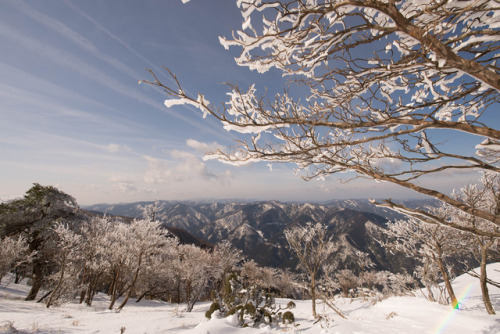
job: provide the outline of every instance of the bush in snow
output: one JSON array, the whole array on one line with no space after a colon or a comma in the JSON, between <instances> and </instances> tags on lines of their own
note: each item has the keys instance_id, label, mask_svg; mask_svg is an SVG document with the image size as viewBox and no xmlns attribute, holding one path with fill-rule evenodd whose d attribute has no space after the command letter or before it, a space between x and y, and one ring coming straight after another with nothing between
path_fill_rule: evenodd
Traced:
<instances>
[{"instance_id":1,"label":"bush in snow","mask_svg":"<svg viewBox=\"0 0 500 334\"><path fill-rule=\"evenodd\" d=\"M207 318L211 318L212 314L218 310L223 317L233 316L239 326L244 327L252 326L255 327L261 324L277 324L281 323L288 324L294 321L293 313L289 311L283 313L281 307L277 307L273 296L269 293L265 293L262 287L254 284L245 284L244 280L235 273L231 273L225 281L224 289L222 295L216 292L216 299L205 314Z\"/></svg>"}]
</instances>

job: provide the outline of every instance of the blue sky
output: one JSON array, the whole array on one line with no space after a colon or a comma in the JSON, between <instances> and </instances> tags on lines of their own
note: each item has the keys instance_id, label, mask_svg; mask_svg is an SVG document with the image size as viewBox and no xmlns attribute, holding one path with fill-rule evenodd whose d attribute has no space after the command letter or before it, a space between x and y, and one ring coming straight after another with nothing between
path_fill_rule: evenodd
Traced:
<instances>
[{"instance_id":1,"label":"blue sky","mask_svg":"<svg viewBox=\"0 0 500 334\"><path fill-rule=\"evenodd\" d=\"M233 61L239 50L225 50L218 42L218 36L228 36L241 25L241 16L234 1L198 0L183 5L181 0L150 0L132 1L110 0L54 0L48 1L2 0L0 4L0 142L0 199L22 194L35 182L56 187L74 196L80 204L127 202L156 199L175 200L198 199L237 199L321 201L337 198L398 197L417 197L414 193L389 185L376 185L372 181L358 180L344 184L334 177L321 181L303 181L288 165L274 165L272 171L263 163L242 167L231 167L214 161L202 162L202 154L218 146L230 147L236 134L226 132L214 119L205 119L191 107L178 107L167 110L163 105L165 96L155 88L137 81L151 78L144 68L150 68L161 76L161 65L167 66L176 73L188 91L203 92L208 100L219 104L224 102L225 86L220 83L230 81L244 87L255 82L258 88L282 89L284 81L276 70L262 75L239 67ZM453 174L434 180L434 184L448 192L456 185Z\"/></svg>"}]
</instances>

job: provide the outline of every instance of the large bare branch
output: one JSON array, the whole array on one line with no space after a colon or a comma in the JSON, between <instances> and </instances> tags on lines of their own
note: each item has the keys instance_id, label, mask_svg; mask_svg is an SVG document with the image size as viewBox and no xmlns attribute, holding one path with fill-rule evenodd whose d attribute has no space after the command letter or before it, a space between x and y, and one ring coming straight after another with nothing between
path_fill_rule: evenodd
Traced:
<instances>
[{"instance_id":1,"label":"large bare branch","mask_svg":"<svg viewBox=\"0 0 500 334\"><path fill-rule=\"evenodd\" d=\"M310 91L301 99L286 91L271 99L258 95L254 86L244 91L236 85L229 85L229 101L220 107L208 103L200 93L195 97L187 94L173 73L169 71L175 83L172 87L164 84L151 72L154 79L150 83L162 88L169 97L165 105L189 104L220 120L226 130L236 131L249 138L237 141L239 146L231 152L216 152L210 157L234 164L258 161L293 162L301 169L308 169L306 179L354 170L358 176L392 183L438 199L468 214L474 215L500 226L498 215L470 206L439 191L417 184L415 180L449 170L471 170L500 172L500 131L493 117L484 116L500 103L500 32L497 27L500 14L500 2L496 0L458 1L454 0L398 1L366 0L331 0L325 1L289 0L247 0L238 2L244 19L242 29L234 32L232 38L220 38L226 48L233 46L241 47L241 54L235 59L238 64L260 72L276 68L290 78L290 84L306 85ZM437 142L434 135L438 130L452 140L455 134L464 133L478 140L466 150ZM263 22L255 29L250 22ZM476 154L468 152L476 147Z\"/></svg>"}]
</instances>

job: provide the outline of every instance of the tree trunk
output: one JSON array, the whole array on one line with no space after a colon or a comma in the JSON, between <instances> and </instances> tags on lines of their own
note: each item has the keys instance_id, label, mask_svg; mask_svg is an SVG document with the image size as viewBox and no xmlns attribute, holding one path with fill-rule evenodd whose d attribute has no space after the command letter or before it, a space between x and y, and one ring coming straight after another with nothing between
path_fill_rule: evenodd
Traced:
<instances>
[{"instance_id":1,"label":"tree trunk","mask_svg":"<svg viewBox=\"0 0 500 334\"><path fill-rule=\"evenodd\" d=\"M186 299L187 304L191 298L191 280L187 279L185 285Z\"/></svg>"},{"instance_id":2,"label":"tree trunk","mask_svg":"<svg viewBox=\"0 0 500 334\"><path fill-rule=\"evenodd\" d=\"M190 292L190 297L187 301L186 313L187 312L191 312L193 309L195 304L200 298L207 284L205 280L202 284L198 284L196 288L194 290L191 285L190 287L191 293Z\"/></svg>"},{"instance_id":3,"label":"tree trunk","mask_svg":"<svg viewBox=\"0 0 500 334\"><path fill-rule=\"evenodd\" d=\"M32 286L30 291L25 299L26 301L30 301L35 300L38 293L43 284L43 265L37 260L36 259L33 263L32 278Z\"/></svg>"},{"instance_id":4,"label":"tree trunk","mask_svg":"<svg viewBox=\"0 0 500 334\"><path fill-rule=\"evenodd\" d=\"M96 273L90 276L90 278L89 285L87 290L87 294L86 301L85 300L86 305L90 307L97 290L97 286L100 274Z\"/></svg>"},{"instance_id":5,"label":"tree trunk","mask_svg":"<svg viewBox=\"0 0 500 334\"><path fill-rule=\"evenodd\" d=\"M432 302L435 302L436 300L436 298L435 298L431 288L428 284L426 287L426 288L428 292L427 299Z\"/></svg>"},{"instance_id":6,"label":"tree trunk","mask_svg":"<svg viewBox=\"0 0 500 334\"><path fill-rule=\"evenodd\" d=\"M40 298L37 302L38 303L40 303L52 293L52 290L48 292Z\"/></svg>"},{"instance_id":7,"label":"tree trunk","mask_svg":"<svg viewBox=\"0 0 500 334\"><path fill-rule=\"evenodd\" d=\"M63 260L61 266L61 273L58 281L56 286L50 295L50 296L46 304L46 307L49 308L52 304L60 290L62 286L64 278L66 266L66 254L63 254Z\"/></svg>"},{"instance_id":8,"label":"tree trunk","mask_svg":"<svg viewBox=\"0 0 500 334\"><path fill-rule=\"evenodd\" d=\"M439 248L438 249L438 256L433 255L433 257L436 262L437 263L441 273L442 274L446 289L450 298L452 307L454 309L458 309L458 302L453 289L446 269L444 264L442 260L442 254Z\"/></svg>"},{"instance_id":9,"label":"tree trunk","mask_svg":"<svg viewBox=\"0 0 500 334\"><path fill-rule=\"evenodd\" d=\"M82 304L85 300L86 294L86 290L82 289L80 293L79 305L80 304Z\"/></svg>"},{"instance_id":10,"label":"tree trunk","mask_svg":"<svg viewBox=\"0 0 500 334\"><path fill-rule=\"evenodd\" d=\"M93 299L94 291L94 286L93 282L90 282L88 288L87 287L86 297L85 301L86 305L90 307L92 303Z\"/></svg>"},{"instance_id":11,"label":"tree trunk","mask_svg":"<svg viewBox=\"0 0 500 334\"><path fill-rule=\"evenodd\" d=\"M142 294L136 301L136 303L139 303L146 295L150 293L155 289L156 289L156 286L148 290L143 293Z\"/></svg>"},{"instance_id":12,"label":"tree trunk","mask_svg":"<svg viewBox=\"0 0 500 334\"><path fill-rule=\"evenodd\" d=\"M19 268L16 268L15 271L15 280L14 282L15 284L19 284L24 277L25 275L25 271L23 268L22 273Z\"/></svg>"},{"instance_id":13,"label":"tree trunk","mask_svg":"<svg viewBox=\"0 0 500 334\"><path fill-rule=\"evenodd\" d=\"M108 308L111 311L118 297L118 282L120 274L120 270L118 269L117 269L113 278L113 280L112 284L110 288L110 298L111 296L110 304Z\"/></svg>"},{"instance_id":14,"label":"tree trunk","mask_svg":"<svg viewBox=\"0 0 500 334\"><path fill-rule=\"evenodd\" d=\"M121 310L127 303L129 299L131 294L135 288L136 283L138 279L140 270L141 268L141 262L140 260L132 282L127 292L126 296L124 300L118 308L118 310Z\"/></svg>"},{"instance_id":15,"label":"tree trunk","mask_svg":"<svg viewBox=\"0 0 500 334\"><path fill-rule=\"evenodd\" d=\"M80 280L80 285L83 286L86 284L90 285L91 276L90 275L88 272L88 269L84 267L84 268L81 279ZM88 288L82 288L81 292L80 290L80 294L79 303L81 304L85 301L86 293L86 292Z\"/></svg>"},{"instance_id":16,"label":"tree trunk","mask_svg":"<svg viewBox=\"0 0 500 334\"><path fill-rule=\"evenodd\" d=\"M487 284L487 273L486 269L487 259L487 250L491 244L485 245L481 243L481 250L480 273L480 282L483 300L486 309L488 314L492 315L496 314L490 300Z\"/></svg>"},{"instance_id":17,"label":"tree trunk","mask_svg":"<svg viewBox=\"0 0 500 334\"><path fill-rule=\"evenodd\" d=\"M312 313L314 318L317 318L316 307L316 295L315 282L315 278L313 274L311 277L311 281L310 290L312 302Z\"/></svg>"}]
</instances>

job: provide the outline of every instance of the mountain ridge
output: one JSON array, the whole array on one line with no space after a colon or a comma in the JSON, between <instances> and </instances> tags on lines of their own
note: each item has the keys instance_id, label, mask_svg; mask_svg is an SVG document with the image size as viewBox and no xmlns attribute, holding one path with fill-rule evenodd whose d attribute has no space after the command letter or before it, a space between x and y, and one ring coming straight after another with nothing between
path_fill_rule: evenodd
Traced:
<instances>
[{"instance_id":1,"label":"mountain ridge","mask_svg":"<svg viewBox=\"0 0 500 334\"><path fill-rule=\"evenodd\" d=\"M356 250L366 253L374 264L376 269L399 272L405 269L405 262L386 251L379 243L386 238L384 230L388 221L403 217L387 209L378 208L366 200L336 200L323 204L271 201L243 202L157 201L157 218L167 227L184 230L195 237L212 244L228 240L246 256L263 266L287 268L294 269L298 263L288 249L284 231L295 226L303 226L306 222L322 223L347 254L342 266L352 267L355 260ZM143 202L109 205L97 204L86 209L116 215L138 218L142 216L144 206L154 202ZM431 204L431 201L416 200L404 203L413 207L420 207Z\"/></svg>"}]
</instances>

